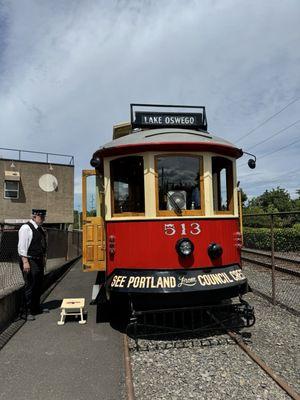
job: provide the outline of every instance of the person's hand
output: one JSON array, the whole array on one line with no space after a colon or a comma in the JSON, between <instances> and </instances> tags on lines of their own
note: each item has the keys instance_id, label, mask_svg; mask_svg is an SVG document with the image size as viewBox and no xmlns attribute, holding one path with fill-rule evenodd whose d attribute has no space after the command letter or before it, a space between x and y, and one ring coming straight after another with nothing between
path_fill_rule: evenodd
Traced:
<instances>
[{"instance_id":1,"label":"person's hand","mask_svg":"<svg viewBox=\"0 0 300 400\"><path fill-rule=\"evenodd\" d=\"M30 265L28 261L24 261L23 264L23 268L24 272L28 273L30 270Z\"/></svg>"}]
</instances>

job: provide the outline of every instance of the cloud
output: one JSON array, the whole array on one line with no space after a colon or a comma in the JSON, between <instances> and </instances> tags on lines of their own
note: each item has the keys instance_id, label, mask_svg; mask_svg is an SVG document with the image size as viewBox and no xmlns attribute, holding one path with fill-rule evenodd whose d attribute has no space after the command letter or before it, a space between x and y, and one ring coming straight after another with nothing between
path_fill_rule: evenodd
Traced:
<instances>
[{"instance_id":1,"label":"cloud","mask_svg":"<svg viewBox=\"0 0 300 400\"><path fill-rule=\"evenodd\" d=\"M298 21L300 4L297 0L237 2L233 0L211 1L127 1L51 2L28 0L21 4L17 0L0 4L0 62L0 118L1 146L75 155L77 181L81 170L88 167L91 154L112 137L112 124L129 119L129 102L155 102L173 104L195 104L207 106L209 128L218 136L234 141L296 97L300 97L299 52L300 31ZM300 101L238 144L247 148L296 120L299 113ZM282 170L282 158L284 153L284 168L291 171L297 161L298 147L273 156L258 165L262 183L267 175L273 176ZM297 138L298 128L294 128L255 150L259 156ZM242 182L249 195L258 192L247 180ZM242 165L241 174L248 168Z\"/></svg>"}]
</instances>

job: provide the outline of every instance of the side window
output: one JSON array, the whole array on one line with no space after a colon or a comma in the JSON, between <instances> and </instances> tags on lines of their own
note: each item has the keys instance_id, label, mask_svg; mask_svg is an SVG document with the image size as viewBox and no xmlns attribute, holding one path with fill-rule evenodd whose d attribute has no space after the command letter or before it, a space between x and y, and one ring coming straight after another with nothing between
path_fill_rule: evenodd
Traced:
<instances>
[{"instance_id":1,"label":"side window","mask_svg":"<svg viewBox=\"0 0 300 400\"><path fill-rule=\"evenodd\" d=\"M212 157L212 165L213 187L213 195L214 211L217 213L222 212L233 213L233 168L232 163L230 160L223 157Z\"/></svg>"},{"instance_id":2,"label":"side window","mask_svg":"<svg viewBox=\"0 0 300 400\"><path fill-rule=\"evenodd\" d=\"M110 162L112 196L112 215L128 213L141 214L145 213L144 190L144 165L142 156L132 156L128 157L119 158Z\"/></svg>"},{"instance_id":3,"label":"side window","mask_svg":"<svg viewBox=\"0 0 300 400\"><path fill-rule=\"evenodd\" d=\"M203 185L202 158L198 156L158 156L156 159L158 195L158 213L164 215L181 214L185 215L194 214L202 214L204 206L203 203Z\"/></svg>"},{"instance_id":4,"label":"side window","mask_svg":"<svg viewBox=\"0 0 300 400\"><path fill-rule=\"evenodd\" d=\"M9 199L18 199L19 197L19 182L17 181L4 181L4 198Z\"/></svg>"}]
</instances>

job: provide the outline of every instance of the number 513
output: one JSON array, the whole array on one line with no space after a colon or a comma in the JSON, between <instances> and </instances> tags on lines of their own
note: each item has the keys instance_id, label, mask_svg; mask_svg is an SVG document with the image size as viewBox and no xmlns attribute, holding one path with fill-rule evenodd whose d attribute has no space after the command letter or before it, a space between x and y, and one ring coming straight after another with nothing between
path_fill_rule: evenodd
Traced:
<instances>
[{"instance_id":1,"label":"number 513","mask_svg":"<svg viewBox=\"0 0 300 400\"><path fill-rule=\"evenodd\" d=\"M164 231L165 235L169 236L173 236L174 235L179 231L182 236L186 235L188 233L192 235L198 235L201 233L201 229L199 224L197 223L193 223L187 224L183 223L178 226L180 227L175 227L175 224L165 224L164 227Z\"/></svg>"}]
</instances>

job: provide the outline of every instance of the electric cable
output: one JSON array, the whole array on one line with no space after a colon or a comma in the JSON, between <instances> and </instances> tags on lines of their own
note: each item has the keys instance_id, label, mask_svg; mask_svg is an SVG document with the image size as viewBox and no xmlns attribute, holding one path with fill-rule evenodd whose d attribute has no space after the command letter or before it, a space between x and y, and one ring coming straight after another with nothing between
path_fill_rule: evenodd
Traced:
<instances>
[{"instance_id":1,"label":"electric cable","mask_svg":"<svg viewBox=\"0 0 300 400\"><path fill-rule=\"evenodd\" d=\"M298 139L297 140L293 142L288 144L289 145L284 146L279 149L273 151L269 153L267 153L259 157L260 161L261 159L273 154L282 150L291 146L300 141L300 138Z\"/></svg>"},{"instance_id":2,"label":"electric cable","mask_svg":"<svg viewBox=\"0 0 300 400\"><path fill-rule=\"evenodd\" d=\"M297 169L289 171L277 176L276 180L275 178L274 180L273 177L271 181L275 181L282 178L282 177L289 176L292 174L296 173L296 172L300 171L300 168L297 168ZM239 176L240 181L241 180L253 174L250 174L252 173L248 174L244 176ZM268 179L267 181L263 181L265 182L269 182ZM258 175L257 173L256 175Z\"/></svg>"},{"instance_id":3,"label":"electric cable","mask_svg":"<svg viewBox=\"0 0 300 400\"><path fill-rule=\"evenodd\" d=\"M257 146L263 143L264 143L274 137L287 130L293 126L300 122L300 119L296 121L290 125L282 129L265 139L252 146L251 146L248 148L249 150L252 149Z\"/></svg>"},{"instance_id":4,"label":"electric cable","mask_svg":"<svg viewBox=\"0 0 300 400\"><path fill-rule=\"evenodd\" d=\"M291 143L290 143L287 145L273 151L269 153L264 154L261 156L256 157L259 159L257 160L259 160L280 151L293 145L300 141L300 138L295 141ZM245 164L239 166L239 168L243 167L244 166L249 165L245 163Z\"/></svg>"},{"instance_id":5,"label":"electric cable","mask_svg":"<svg viewBox=\"0 0 300 400\"><path fill-rule=\"evenodd\" d=\"M290 102L284 107L280 110L262 122L254 128L246 133L236 140L234 141L237 142L238 142L251 134L259 128L265 124L276 116L278 115L287 108L291 105L300 100L300 98L296 98Z\"/></svg>"}]
</instances>

